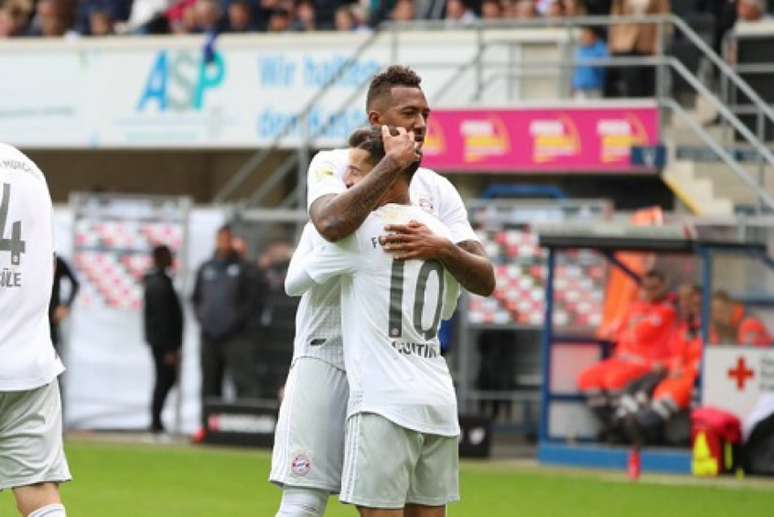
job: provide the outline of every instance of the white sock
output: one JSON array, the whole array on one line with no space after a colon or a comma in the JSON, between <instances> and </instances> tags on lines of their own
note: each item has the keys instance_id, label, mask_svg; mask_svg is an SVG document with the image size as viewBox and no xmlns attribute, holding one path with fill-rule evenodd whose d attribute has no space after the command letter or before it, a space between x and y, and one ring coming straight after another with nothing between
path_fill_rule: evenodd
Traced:
<instances>
[{"instance_id":1,"label":"white sock","mask_svg":"<svg viewBox=\"0 0 774 517\"><path fill-rule=\"evenodd\" d=\"M326 508L329 495L327 491L309 488L284 488L279 510L275 517L323 517Z\"/></svg>"},{"instance_id":2,"label":"white sock","mask_svg":"<svg viewBox=\"0 0 774 517\"><path fill-rule=\"evenodd\" d=\"M29 514L28 517L66 517L65 507L61 504L50 504L36 510Z\"/></svg>"}]
</instances>

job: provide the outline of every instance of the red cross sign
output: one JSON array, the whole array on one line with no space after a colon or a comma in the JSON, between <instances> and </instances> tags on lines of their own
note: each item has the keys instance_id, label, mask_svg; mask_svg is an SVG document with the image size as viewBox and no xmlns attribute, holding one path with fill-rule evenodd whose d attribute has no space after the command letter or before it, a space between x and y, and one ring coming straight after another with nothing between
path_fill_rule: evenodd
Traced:
<instances>
[{"instance_id":1,"label":"red cross sign","mask_svg":"<svg viewBox=\"0 0 774 517\"><path fill-rule=\"evenodd\" d=\"M748 380L754 378L754 372L750 369L747 368L745 361L743 357L739 357L737 361L736 367L728 370L728 377L736 381L737 387L739 391L743 391Z\"/></svg>"}]
</instances>

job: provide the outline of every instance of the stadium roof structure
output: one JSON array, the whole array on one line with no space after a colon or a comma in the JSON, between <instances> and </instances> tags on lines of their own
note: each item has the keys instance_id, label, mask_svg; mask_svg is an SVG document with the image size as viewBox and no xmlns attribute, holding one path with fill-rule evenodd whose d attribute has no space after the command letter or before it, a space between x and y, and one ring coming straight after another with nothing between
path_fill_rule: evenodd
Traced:
<instances>
[{"instance_id":1,"label":"stadium roof structure","mask_svg":"<svg viewBox=\"0 0 774 517\"><path fill-rule=\"evenodd\" d=\"M629 224L605 223L589 224L558 224L553 223L536 225L534 229L538 236L540 246L556 249L567 249L588 248L606 252L631 251L673 253L696 253L703 247L753 253L757 255L767 252L765 242L727 238L723 239L699 233L692 227L672 225L668 226L637 226Z\"/></svg>"}]
</instances>

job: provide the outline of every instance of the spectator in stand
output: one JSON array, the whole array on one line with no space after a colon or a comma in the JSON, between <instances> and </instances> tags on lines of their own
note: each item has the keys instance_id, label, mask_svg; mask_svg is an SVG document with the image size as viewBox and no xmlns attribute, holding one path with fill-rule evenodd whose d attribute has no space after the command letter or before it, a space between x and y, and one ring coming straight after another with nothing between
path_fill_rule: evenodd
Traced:
<instances>
[{"instance_id":1,"label":"spectator in stand","mask_svg":"<svg viewBox=\"0 0 774 517\"><path fill-rule=\"evenodd\" d=\"M603 59L609 57L606 45L592 27L584 27L579 31L578 44L575 54L576 66L573 81L573 94L576 99L595 99L602 98L605 84L606 68L599 66L584 66L580 64L586 60Z\"/></svg>"},{"instance_id":2,"label":"spectator in stand","mask_svg":"<svg viewBox=\"0 0 774 517\"><path fill-rule=\"evenodd\" d=\"M544 15L548 18L561 18L565 15L563 3L559 0L552 0L546 3L546 9Z\"/></svg>"},{"instance_id":3,"label":"spectator in stand","mask_svg":"<svg viewBox=\"0 0 774 517\"><path fill-rule=\"evenodd\" d=\"M737 22L744 22L753 23L761 21L767 18L766 9L766 4L765 0L737 0Z\"/></svg>"},{"instance_id":4,"label":"spectator in stand","mask_svg":"<svg viewBox=\"0 0 774 517\"><path fill-rule=\"evenodd\" d=\"M276 33L285 32L291 29L292 18L291 13L288 9L282 7L272 10L268 23L268 31Z\"/></svg>"},{"instance_id":5,"label":"spectator in stand","mask_svg":"<svg viewBox=\"0 0 774 517\"><path fill-rule=\"evenodd\" d=\"M194 8L196 28L196 32L211 34L219 33L222 28L222 21L223 15L220 3L216 0L197 0Z\"/></svg>"},{"instance_id":6,"label":"spectator in stand","mask_svg":"<svg viewBox=\"0 0 774 517\"><path fill-rule=\"evenodd\" d=\"M196 0L181 0L168 9L165 15L168 21L169 29L173 34L191 34L196 32L197 28L197 21L195 11Z\"/></svg>"},{"instance_id":7,"label":"spectator in stand","mask_svg":"<svg viewBox=\"0 0 774 517\"><path fill-rule=\"evenodd\" d=\"M334 26L335 30L343 32L350 32L356 30L356 21L355 16L351 9L350 5L342 5L337 8L334 19Z\"/></svg>"},{"instance_id":8,"label":"spectator in stand","mask_svg":"<svg viewBox=\"0 0 774 517\"><path fill-rule=\"evenodd\" d=\"M670 355L670 341L673 335L676 318L676 311L668 296L666 279L660 271L652 270L645 274L641 281L640 299L634 302L617 326L616 334L616 345L612 357L596 364L582 372L578 379L579 390L586 396L588 405L603 425L603 434L609 436L617 427L614 418L614 409L620 396L629 384L658 370L664 371Z\"/></svg>"},{"instance_id":9,"label":"spectator in stand","mask_svg":"<svg viewBox=\"0 0 774 517\"><path fill-rule=\"evenodd\" d=\"M316 31L316 17L315 6L312 0L299 0L295 6L295 20L292 25L292 29L298 31Z\"/></svg>"},{"instance_id":10,"label":"spectator in stand","mask_svg":"<svg viewBox=\"0 0 774 517\"><path fill-rule=\"evenodd\" d=\"M257 30L257 25L255 24L253 12L251 5L247 0L231 0L227 8L227 30L230 32L252 32Z\"/></svg>"},{"instance_id":11,"label":"spectator in stand","mask_svg":"<svg viewBox=\"0 0 774 517\"><path fill-rule=\"evenodd\" d=\"M713 296L711 310L712 322L710 332L710 344L737 344L745 346L768 347L772 345L772 339L763 323L755 317L745 314L743 305L735 303L726 291L716 291Z\"/></svg>"},{"instance_id":12,"label":"spectator in stand","mask_svg":"<svg viewBox=\"0 0 774 517\"><path fill-rule=\"evenodd\" d=\"M585 16L588 14L586 4L581 0L564 0L563 2L564 12L565 16L570 17L581 16Z\"/></svg>"},{"instance_id":13,"label":"spectator in stand","mask_svg":"<svg viewBox=\"0 0 774 517\"><path fill-rule=\"evenodd\" d=\"M506 12L506 17L514 19L534 19L537 15L537 11L535 10L535 6L532 0L512 0L508 5Z\"/></svg>"},{"instance_id":14,"label":"spectator in stand","mask_svg":"<svg viewBox=\"0 0 774 517\"><path fill-rule=\"evenodd\" d=\"M69 0L40 0L36 7L36 13L29 32L29 36L56 37L62 37L71 29L74 13L74 4Z\"/></svg>"},{"instance_id":15,"label":"spectator in stand","mask_svg":"<svg viewBox=\"0 0 774 517\"><path fill-rule=\"evenodd\" d=\"M638 23L619 23L610 27L608 40L610 53L614 56L621 57L648 57L656 54L663 42L658 42L658 32L656 24ZM655 91L655 72L653 66L626 66L618 69L612 68L609 74L608 94L612 96L625 97L645 97L652 96ZM632 16L668 14L670 10L670 0L613 0L611 11L611 16Z\"/></svg>"},{"instance_id":16,"label":"spectator in stand","mask_svg":"<svg viewBox=\"0 0 774 517\"><path fill-rule=\"evenodd\" d=\"M144 320L145 338L151 350L155 368L155 379L151 407L151 432L160 433L165 431L161 416L165 401L169 392L176 382L177 378L183 339L183 314L180 301L168 272L173 263L172 251L164 245L154 248L153 253L154 268L144 277Z\"/></svg>"},{"instance_id":17,"label":"spectator in stand","mask_svg":"<svg viewBox=\"0 0 774 517\"><path fill-rule=\"evenodd\" d=\"M484 0L481 5L481 18L485 20L495 20L503 18L503 8L501 3L497 0Z\"/></svg>"},{"instance_id":18,"label":"spectator in stand","mask_svg":"<svg viewBox=\"0 0 774 517\"><path fill-rule=\"evenodd\" d=\"M110 13L106 10L102 10L98 8L94 8L89 14L89 29L88 34L92 36L102 37L114 34L114 21Z\"/></svg>"},{"instance_id":19,"label":"spectator in stand","mask_svg":"<svg viewBox=\"0 0 774 517\"><path fill-rule=\"evenodd\" d=\"M415 5L413 0L398 0L390 14L390 19L395 22L404 22L413 21L416 16Z\"/></svg>"},{"instance_id":20,"label":"spectator in stand","mask_svg":"<svg viewBox=\"0 0 774 517\"><path fill-rule=\"evenodd\" d=\"M131 1L127 0L81 0L78 4L76 19L76 27L78 32L83 35L92 35L103 36L113 33L116 22L126 21L130 17ZM92 24L95 28L92 32Z\"/></svg>"},{"instance_id":21,"label":"spectator in stand","mask_svg":"<svg viewBox=\"0 0 774 517\"><path fill-rule=\"evenodd\" d=\"M478 18L474 12L466 5L465 0L447 0L445 18L447 25L469 25L475 23Z\"/></svg>"},{"instance_id":22,"label":"spectator in stand","mask_svg":"<svg viewBox=\"0 0 774 517\"><path fill-rule=\"evenodd\" d=\"M26 0L9 0L0 6L0 38L14 37L24 35L27 31L31 14L33 10L32 3Z\"/></svg>"}]
</instances>

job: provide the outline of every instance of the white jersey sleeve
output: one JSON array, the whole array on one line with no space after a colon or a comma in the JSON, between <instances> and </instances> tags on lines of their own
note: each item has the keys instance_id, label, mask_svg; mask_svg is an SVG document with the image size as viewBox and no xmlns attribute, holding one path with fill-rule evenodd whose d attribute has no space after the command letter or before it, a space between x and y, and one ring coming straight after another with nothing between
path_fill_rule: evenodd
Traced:
<instances>
[{"instance_id":1,"label":"white jersey sleeve","mask_svg":"<svg viewBox=\"0 0 774 517\"><path fill-rule=\"evenodd\" d=\"M34 163L17 149L0 143L0 313L2 320L0 327L0 391L21 391L34 389L50 383L64 370L56 355L51 342L48 309L52 290L54 267L53 230L53 214L52 203L44 175Z\"/></svg>"},{"instance_id":2,"label":"white jersey sleeve","mask_svg":"<svg viewBox=\"0 0 774 517\"><path fill-rule=\"evenodd\" d=\"M447 232L451 235L450 239L456 244L466 241L479 241L469 222L466 208L459 193L451 182L446 178L429 169L420 167L413 177L410 187L412 204L436 216L445 226Z\"/></svg>"},{"instance_id":3,"label":"white jersey sleeve","mask_svg":"<svg viewBox=\"0 0 774 517\"><path fill-rule=\"evenodd\" d=\"M303 258L309 255L314 250L314 240L316 232L311 222L304 227L298 244L291 258L285 280L285 289L287 296L301 296L315 284L303 267Z\"/></svg>"},{"instance_id":4,"label":"white jersey sleeve","mask_svg":"<svg viewBox=\"0 0 774 517\"><path fill-rule=\"evenodd\" d=\"M307 210L310 208L314 201L325 195L338 194L347 190L343 180L344 175L349 162L349 149L333 149L335 150L321 151L316 154L310 163L307 174Z\"/></svg>"},{"instance_id":5,"label":"white jersey sleeve","mask_svg":"<svg viewBox=\"0 0 774 517\"><path fill-rule=\"evenodd\" d=\"M458 243L466 241L480 241L472 228L468 218L468 213L463 201L459 193L452 183L445 177L435 174L438 178L439 199L438 218L445 224L452 236L452 242Z\"/></svg>"},{"instance_id":6,"label":"white jersey sleeve","mask_svg":"<svg viewBox=\"0 0 774 517\"><path fill-rule=\"evenodd\" d=\"M361 257L358 252L358 243L354 234L336 243L324 242L315 248L314 252L303 258L303 266L308 275L318 284L323 284L336 277L353 273L357 271L361 262Z\"/></svg>"},{"instance_id":7,"label":"white jersey sleeve","mask_svg":"<svg viewBox=\"0 0 774 517\"><path fill-rule=\"evenodd\" d=\"M317 248L326 244L325 240L321 237L312 224L308 223L305 227L291 261L286 279L286 289L290 295L303 294L299 303L296 314L293 360L303 357L314 358L325 362L341 370L345 368L344 364L341 334L340 287L340 279L335 277L322 284L316 283L305 269L305 263Z\"/></svg>"}]
</instances>

